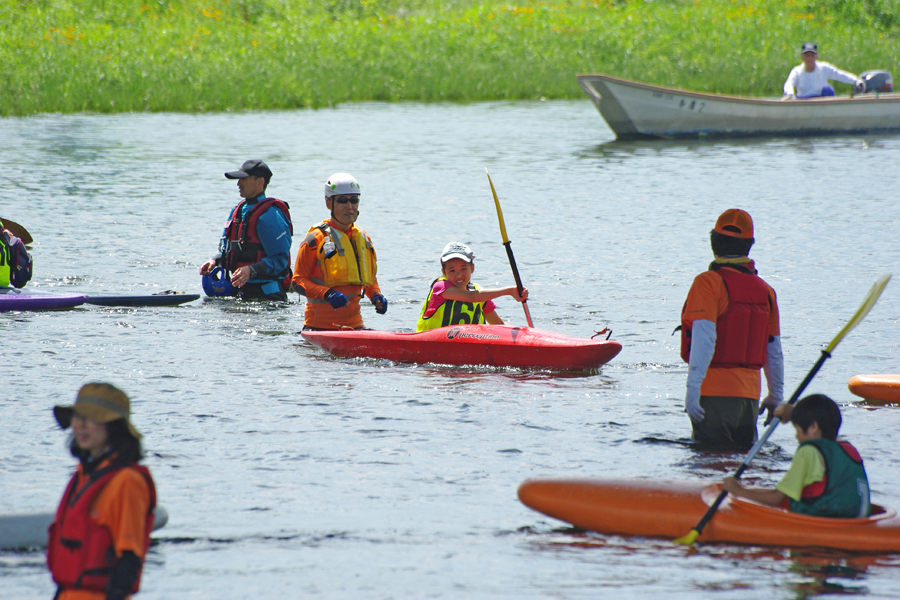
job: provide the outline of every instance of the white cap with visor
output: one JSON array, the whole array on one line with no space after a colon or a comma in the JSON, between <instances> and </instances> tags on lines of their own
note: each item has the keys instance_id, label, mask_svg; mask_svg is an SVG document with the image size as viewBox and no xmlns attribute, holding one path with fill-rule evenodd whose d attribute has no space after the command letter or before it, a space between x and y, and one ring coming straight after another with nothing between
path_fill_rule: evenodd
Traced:
<instances>
[{"instance_id":1,"label":"white cap with visor","mask_svg":"<svg viewBox=\"0 0 900 600\"><path fill-rule=\"evenodd\" d=\"M475 255L467 245L457 242L451 242L446 245L442 251L441 262L443 264L452 259L457 258L461 259L473 265L474 261Z\"/></svg>"}]
</instances>

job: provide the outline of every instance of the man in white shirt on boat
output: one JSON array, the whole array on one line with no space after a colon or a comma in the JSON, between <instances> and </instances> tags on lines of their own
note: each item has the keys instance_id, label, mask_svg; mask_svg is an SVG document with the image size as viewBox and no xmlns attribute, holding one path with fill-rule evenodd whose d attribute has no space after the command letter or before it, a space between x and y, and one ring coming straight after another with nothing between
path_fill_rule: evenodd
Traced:
<instances>
[{"instance_id":1,"label":"man in white shirt on boat","mask_svg":"<svg viewBox=\"0 0 900 600\"><path fill-rule=\"evenodd\" d=\"M863 92L866 87L864 81L851 73L839 69L828 62L817 62L817 44L810 42L802 44L801 54L802 64L797 66L792 69L783 87L784 95L782 100L801 99L836 95L833 87L827 83L830 79L856 86L857 91Z\"/></svg>"}]
</instances>

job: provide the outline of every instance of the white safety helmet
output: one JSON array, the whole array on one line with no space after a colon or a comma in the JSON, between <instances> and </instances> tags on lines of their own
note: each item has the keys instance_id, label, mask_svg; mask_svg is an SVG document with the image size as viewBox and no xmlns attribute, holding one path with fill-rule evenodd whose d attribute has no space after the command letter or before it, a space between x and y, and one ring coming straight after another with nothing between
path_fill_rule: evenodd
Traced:
<instances>
[{"instance_id":1,"label":"white safety helmet","mask_svg":"<svg viewBox=\"0 0 900 600\"><path fill-rule=\"evenodd\" d=\"M351 175L347 173L335 173L328 178L325 185L325 197L328 198L334 196L350 194L360 195L360 186L356 179Z\"/></svg>"}]
</instances>

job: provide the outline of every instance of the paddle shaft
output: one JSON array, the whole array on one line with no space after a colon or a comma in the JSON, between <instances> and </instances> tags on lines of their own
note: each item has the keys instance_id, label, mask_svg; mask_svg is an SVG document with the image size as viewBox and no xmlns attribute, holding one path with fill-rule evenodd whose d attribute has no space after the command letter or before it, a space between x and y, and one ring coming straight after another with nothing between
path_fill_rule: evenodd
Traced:
<instances>
[{"instance_id":1,"label":"paddle shaft","mask_svg":"<svg viewBox=\"0 0 900 600\"><path fill-rule=\"evenodd\" d=\"M770 424L748 453L733 477L738 480L780 422L779 418L774 418ZM825 361L832 356L827 350L822 350L822 354L811 370L788 401L790 405L794 404L820 369ZM729 492L722 490L694 530L699 534L713 516Z\"/></svg>"},{"instance_id":2,"label":"paddle shaft","mask_svg":"<svg viewBox=\"0 0 900 600\"><path fill-rule=\"evenodd\" d=\"M511 242L508 238L506 231L505 224L498 196L494 187L487 168L484 169L487 175L496 207L501 234L516 284L520 297L524 288L521 282L521 280L511 246ZM522 305L526 318L529 327L533 328L533 324L527 304L527 300L523 300Z\"/></svg>"},{"instance_id":3,"label":"paddle shaft","mask_svg":"<svg viewBox=\"0 0 900 600\"><path fill-rule=\"evenodd\" d=\"M521 295L523 287L517 267L517 265L511 247L511 242L507 240L504 244L514 277L518 292ZM533 325L529 309L527 305L527 300L523 300L522 304L528 325L533 328Z\"/></svg>"}]
</instances>

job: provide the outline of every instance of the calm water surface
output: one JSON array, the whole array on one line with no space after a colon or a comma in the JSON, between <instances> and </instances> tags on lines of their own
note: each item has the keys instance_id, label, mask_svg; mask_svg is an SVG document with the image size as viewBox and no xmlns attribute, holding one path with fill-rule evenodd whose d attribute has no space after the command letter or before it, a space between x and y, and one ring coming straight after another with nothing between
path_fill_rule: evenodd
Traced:
<instances>
[{"instance_id":1,"label":"calm water surface","mask_svg":"<svg viewBox=\"0 0 900 600\"><path fill-rule=\"evenodd\" d=\"M161 498L171 515L148 559L140 599L338 598L755 598L900 597L900 555L866 556L730 546L673 547L669 542L578 534L518 503L515 489L525 478L539 476L629 476L716 480L737 468L740 454L703 454L685 445L691 430L681 402L686 371L672 333L691 280L711 261L707 235L720 211L739 206L756 220L757 268L780 296L788 394L794 389L879 276L900 265L899 138L823 138L741 142L619 143L587 101L459 105L363 104L316 111L199 115L46 116L0 120L0 214L25 225L35 237L35 290L95 294L127 294L201 290L196 268L213 253L226 215L239 198L234 183L221 176L248 158L264 157L275 173L268 192L291 203L295 252L309 225L326 216L321 185L330 173L349 170L363 185L360 223L373 237L379 257L379 280L391 307L383 317L365 306L366 325L380 329L411 330L446 242L465 241L477 253L476 281L488 286L512 284L483 167L490 168L537 326L586 338L608 324L625 349L599 373L568 374L333 359L299 337L304 305L295 296L283 307L210 300L167 309L81 307L67 312L0 315L7 392L0 401L3 429L0 439L0 514L53 509L73 464L50 410L54 403L71 403L79 386L90 380L110 380L129 392ZM840 345L808 390L830 394L843 406L845 434L864 454L875 501L900 508L899 408L865 406L846 390L855 373L899 373L900 282L894 281L866 320ZM0 553L3 598L49 599L54 591L40 553ZM790 427L781 427L745 477L772 486L786 469L796 446ZM510 323L525 324L519 305L504 297L498 311Z\"/></svg>"}]
</instances>

